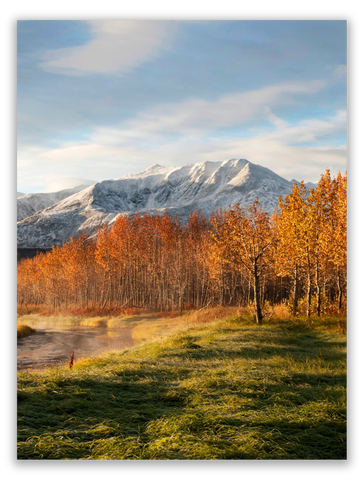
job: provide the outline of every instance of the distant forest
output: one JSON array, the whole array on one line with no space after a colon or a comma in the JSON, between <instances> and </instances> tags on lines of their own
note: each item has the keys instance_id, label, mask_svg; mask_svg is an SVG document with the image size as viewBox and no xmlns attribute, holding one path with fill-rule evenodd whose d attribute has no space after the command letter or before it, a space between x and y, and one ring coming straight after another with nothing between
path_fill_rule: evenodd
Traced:
<instances>
[{"instance_id":1,"label":"distant forest","mask_svg":"<svg viewBox=\"0 0 360 480\"><path fill-rule=\"evenodd\" d=\"M246 209L237 206L226 211L217 211L206 219L199 210L192 213L183 225L178 218L170 215L137 215L133 218L120 216L111 228L107 225L100 226L95 237L91 238L84 233L47 253L41 253L34 257L21 260L18 264L18 306L45 305L62 312L75 307L89 310L123 312L139 309L158 311L182 310L187 307L199 309L212 305L254 305L257 323L261 323L263 318L262 309L265 303L289 302L295 316L299 311L307 315L319 315L328 310L344 312L346 305L347 219L347 176L339 174L333 179L328 169L314 189L307 190L303 182L294 185L291 195L279 199L279 209L271 215L263 211L258 200Z\"/></svg>"},{"instance_id":2,"label":"distant forest","mask_svg":"<svg viewBox=\"0 0 360 480\"><path fill-rule=\"evenodd\" d=\"M49 251L51 251L51 249L37 248L17 248L17 260L18 262L26 258L32 258L39 254L40 253L45 253Z\"/></svg>"}]
</instances>

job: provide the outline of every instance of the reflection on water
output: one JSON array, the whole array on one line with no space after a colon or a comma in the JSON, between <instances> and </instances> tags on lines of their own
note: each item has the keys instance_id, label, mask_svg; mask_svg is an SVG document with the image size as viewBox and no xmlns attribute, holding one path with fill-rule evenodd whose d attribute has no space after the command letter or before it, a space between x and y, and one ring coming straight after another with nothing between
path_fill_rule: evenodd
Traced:
<instances>
[{"instance_id":1,"label":"reflection on water","mask_svg":"<svg viewBox=\"0 0 360 480\"><path fill-rule=\"evenodd\" d=\"M42 368L57 365L65 365L69 362L73 349L75 353L75 360L85 357L98 355L109 350L119 350L148 341L157 340L174 333L186 329L190 326L186 319L153 317L152 315L139 315L110 319L102 318L97 320L88 319L93 326L77 326L64 324L64 318L60 318L58 323L56 318L50 318L47 324L45 318L31 315L18 318L18 322L26 324L35 329L37 333L17 340L18 347L17 358L18 369L27 368ZM95 329L94 322L98 325Z\"/></svg>"},{"instance_id":2,"label":"reflection on water","mask_svg":"<svg viewBox=\"0 0 360 480\"><path fill-rule=\"evenodd\" d=\"M34 326L36 333L32 335L18 339L17 344L17 361L18 369L25 368L42 368L57 365L63 365L68 363L73 349L75 352L75 360L84 357L98 355L108 350L123 349L134 345L131 333L133 329L119 329L113 330L101 328L94 329L83 327L70 327Z\"/></svg>"}]
</instances>

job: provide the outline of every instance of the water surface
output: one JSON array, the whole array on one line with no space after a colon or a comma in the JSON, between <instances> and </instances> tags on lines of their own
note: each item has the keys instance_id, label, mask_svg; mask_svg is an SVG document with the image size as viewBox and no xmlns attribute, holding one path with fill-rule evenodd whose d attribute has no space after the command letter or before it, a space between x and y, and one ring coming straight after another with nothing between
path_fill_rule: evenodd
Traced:
<instances>
[{"instance_id":1,"label":"water surface","mask_svg":"<svg viewBox=\"0 0 360 480\"><path fill-rule=\"evenodd\" d=\"M29 336L21 338L17 340L17 365L18 369L31 368L43 368L58 365L65 365L69 362L73 349L75 353L74 359L97 355L110 350L120 350L135 345L131 334L133 330L124 328L120 329L56 326L40 326L34 325L36 332Z\"/></svg>"}]
</instances>

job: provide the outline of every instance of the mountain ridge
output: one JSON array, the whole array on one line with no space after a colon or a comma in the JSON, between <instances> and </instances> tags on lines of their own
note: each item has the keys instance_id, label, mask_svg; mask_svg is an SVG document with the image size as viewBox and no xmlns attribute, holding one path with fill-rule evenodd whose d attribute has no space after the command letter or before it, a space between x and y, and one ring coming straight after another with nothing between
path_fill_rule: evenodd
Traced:
<instances>
[{"instance_id":1,"label":"mountain ridge","mask_svg":"<svg viewBox=\"0 0 360 480\"><path fill-rule=\"evenodd\" d=\"M17 198L17 221L20 221L35 214L36 213L45 209L57 203L63 199L68 197L86 188L86 185L80 185L75 187L54 192L48 193L20 194L22 195Z\"/></svg>"},{"instance_id":2,"label":"mountain ridge","mask_svg":"<svg viewBox=\"0 0 360 480\"><path fill-rule=\"evenodd\" d=\"M181 221L185 221L191 211L199 208L205 216L220 208L225 209L238 203L245 208L258 198L264 209L271 213L278 205L278 198L291 192L293 184L266 168L252 163L245 159L231 159L220 162L203 162L175 167L166 167L155 164L141 172L126 175L116 180L105 180L85 188L18 222L18 248L51 248L52 244L60 245L72 235L75 236L82 231L94 235L99 225L108 222L112 224L119 215L151 214L168 212L179 215Z\"/></svg>"}]
</instances>

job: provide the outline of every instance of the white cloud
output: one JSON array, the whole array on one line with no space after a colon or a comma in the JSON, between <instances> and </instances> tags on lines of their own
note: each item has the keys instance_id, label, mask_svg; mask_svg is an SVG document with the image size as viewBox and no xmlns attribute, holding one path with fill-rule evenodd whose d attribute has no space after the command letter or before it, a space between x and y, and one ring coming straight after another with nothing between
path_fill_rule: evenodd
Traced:
<instances>
[{"instance_id":1,"label":"white cloud","mask_svg":"<svg viewBox=\"0 0 360 480\"><path fill-rule=\"evenodd\" d=\"M114 178L145 169L155 163L166 165L181 165L203 161L218 161L233 158L245 158L254 163L267 167L289 180L294 179L316 182L328 166L333 174L346 169L346 147L343 145L335 147L327 144L323 137L343 131L346 126L345 113L341 111L325 120L307 119L295 126L285 127L280 118L279 122L283 128L272 132L264 132L248 138L233 138L229 139L204 136L192 137L183 137L147 148L136 145L128 146L111 146L92 142L81 145L70 145L48 151L31 149L19 153L21 165L18 190L23 191L25 186L43 184L46 192L66 187L61 177L87 177L98 181ZM311 140L316 146L302 146L300 141ZM55 177L60 177L59 188L55 187ZM75 185L67 183L68 188Z\"/></svg>"},{"instance_id":2,"label":"white cloud","mask_svg":"<svg viewBox=\"0 0 360 480\"><path fill-rule=\"evenodd\" d=\"M343 64L341 64L337 66L334 73L337 78L342 78L347 75L347 66Z\"/></svg>"},{"instance_id":3,"label":"white cloud","mask_svg":"<svg viewBox=\"0 0 360 480\"><path fill-rule=\"evenodd\" d=\"M54 163L55 162L74 161L81 162L87 159L98 158L100 156L105 154L106 157L111 157L118 154L120 148L116 147L103 147L99 145L95 144L86 144L80 145L66 146L62 148L58 148L42 152L38 154L38 159Z\"/></svg>"},{"instance_id":4,"label":"white cloud","mask_svg":"<svg viewBox=\"0 0 360 480\"><path fill-rule=\"evenodd\" d=\"M327 137L332 134L343 132L346 127L346 116L344 111L340 111L325 120L307 119L294 126L284 128L268 133L261 133L248 138L216 139L209 141L197 142L193 145L171 144L159 149L158 153L174 163L190 157L193 151L193 158L189 161L217 161L232 158L245 158L252 162L268 168L289 180L293 178L308 181L317 181L328 166L334 175L339 171L345 172L346 167L346 145L335 146L328 145ZM301 142L310 141L316 146L302 146Z\"/></svg>"},{"instance_id":5,"label":"white cloud","mask_svg":"<svg viewBox=\"0 0 360 480\"><path fill-rule=\"evenodd\" d=\"M246 158L250 161L267 167L288 179L295 178L308 181L317 181L327 166L335 173L346 169L346 150L344 146L334 147L329 143L329 138L346 130L346 111L340 111L325 119L306 119L294 125L290 125L272 112L277 106L292 103L297 95L317 93L323 86L323 82L299 82L295 84L282 84L246 93L237 93L211 101L195 100L181 104L160 106L153 111L144 112L125 124L113 127L99 127L89 136L88 141L80 144L65 144L60 148L49 150L26 147L19 148L19 190L23 191L28 184L44 185L47 190L54 187L49 179L57 177L86 177L98 181L115 178L144 169L155 163L166 165L180 165L208 160L217 161L232 158ZM274 124L277 130L271 131L266 127L250 136L251 130L240 129L242 124L251 120ZM221 127L232 127L232 138L221 136ZM234 130L239 125L239 138L234 137ZM242 138L245 131L249 137Z\"/></svg>"},{"instance_id":6,"label":"white cloud","mask_svg":"<svg viewBox=\"0 0 360 480\"><path fill-rule=\"evenodd\" d=\"M277 129L281 131L286 129L287 127L287 123L283 120L275 115L271 112L269 107L266 107L265 110L266 113L268 113L268 119Z\"/></svg>"},{"instance_id":7,"label":"white cloud","mask_svg":"<svg viewBox=\"0 0 360 480\"><path fill-rule=\"evenodd\" d=\"M116 178L128 173L133 173L134 169L141 168L147 157L147 152L138 148L131 146L127 146L123 147L102 145L94 143L89 144L66 146L42 152L33 158L41 168L63 173L70 172L66 174L73 176L82 176L85 174L89 177L94 178L98 181L109 179Z\"/></svg>"},{"instance_id":8,"label":"white cloud","mask_svg":"<svg viewBox=\"0 0 360 480\"><path fill-rule=\"evenodd\" d=\"M41 190L41 193L56 192L62 190L68 189L82 185L88 186L93 185L97 181L90 180L82 177L74 176L73 177L69 176L63 177L53 177L47 178L47 187ZM35 193L40 193L39 191Z\"/></svg>"},{"instance_id":9,"label":"white cloud","mask_svg":"<svg viewBox=\"0 0 360 480\"><path fill-rule=\"evenodd\" d=\"M302 121L296 125L271 134L270 135L272 138L277 139L283 143L291 144L292 143L299 144L307 142L315 142L323 137L346 129L346 111L340 110L333 116L326 120L308 119Z\"/></svg>"},{"instance_id":10,"label":"white cloud","mask_svg":"<svg viewBox=\"0 0 360 480\"><path fill-rule=\"evenodd\" d=\"M110 73L131 68L151 59L163 49L167 49L171 42L171 38L174 33L174 25L169 26L166 22L156 21L121 20L115 21L96 20L87 22L92 26L94 38L84 45L76 47L63 48L49 51L45 54L44 62L39 65L45 70L54 73L69 75L83 75L91 73Z\"/></svg>"},{"instance_id":11,"label":"white cloud","mask_svg":"<svg viewBox=\"0 0 360 480\"><path fill-rule=\"evenodd\" d=\"M318 135L316 139L318 146L303 146L299 144L293 144L294 134L296 127L289 128L281 132L263 133L248 138L230 139L214 138L210 140L206 138L198 138L191 141L185 141L181 139L177 142L169 143L147 152L148 164L144 165L144 169L154 163L176 165L205 161L218 161L233 158L245 158L253 163L266 167L289 180L294 179L317 182L328 166L334 175L339 171L344 172L346 168L346 149L345 145L334 147L326 143L321 137L331 131L335 133L343 128L339 123L336 116L323 123L323 131L318 126ZM306 124L310 135L312 125L316 125L316 120L308 120ZM299 129L303 134L307 133L304 125L299 125Z\"/></svg>"},{"instance_id":12,"label":"white cloud","mask_svg":"<svg viewBox=\"0 0 360 480\"><path fill-rule=\"evenodd\" d=\"M120 177L126 174L141 170L147 166L149 161L144 151L129 147L106 146L90 143L79 145L68 145L61 148L48 150L35 148L31 146L21 146L18 150L18 190L32 193L56 191L82 184L84 179L90 179L95 182Z\"/></svg>"},{"instance_id":13,"label":"white cloud","mask_svg":"<svg viewBox=\"0 0 360 480\"><path fill-rule=\"evenodd\" d=\"M105 127L98 128L93 138L97 143L116 144L121 144L138 139L151 138L155 140L167 133L178 135L180 134L194 136L202 135L206 132L213 132L222 128L235 127L254 120L269 120L269 114L271 122L276 123L278 128L285 128L286 124L274 115L269 113L271 107L282 105L290 105L295 103L295 98L300 95L312 95L317 93L327 84L323 81L307 81L292 83L280 84L251 91L237 93L221 97L215 101L192 100L178 104L169 104L160 106L150 111L141 113L133 119L118 126L109 128Z\"/></svg>"}]
</instances>

